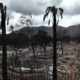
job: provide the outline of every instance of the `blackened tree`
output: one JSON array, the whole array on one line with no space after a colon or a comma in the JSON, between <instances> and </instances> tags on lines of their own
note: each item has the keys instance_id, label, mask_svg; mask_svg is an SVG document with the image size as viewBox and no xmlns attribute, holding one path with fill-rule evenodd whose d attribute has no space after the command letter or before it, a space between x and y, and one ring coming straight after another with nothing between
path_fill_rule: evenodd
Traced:
<instances>
[{"instance_id":1,"label":"blackened tree","mask_svg":"<svg viewBox=\"0 0 80 80\"><path fill-rule=\"evenodd\" d=\"M54 37L53 44L53 79L56 80L57 80L57 58L56 45L57 38L56 37L57 33L56 35L56 25L58 24L59 20L57 21L56 17L58 12L60 12L61 19L63 16L62 17L63 11L63 9L61 8L56 8L55 6L51 6L47 8L46 11L45 15L44 16L43 20L45 20L45 18L49 15L47 14L52 13L53 21L52 26L53 24L53 39ZM50 24L50 21L49 22Z\"/></svg>"},{"instance_id":2,"label":"blackened tree","mask_svg":"<svg viewBox=\"0 0 80 80\"><path fill-rule=\"evenodd\" d=\"M1 16L1 22L2 34L2 53L3 51L2 55L2 59L3 71L3 80L7 80L7 57L6 44L6 27L5 23L6 19L6 9L7 9L5 5L5 8L1 2L0 4Z\"/></svg>"},{"instance_id":3,"label":"blackened tree","mask_svg":"<svg viewBox=\"0 0 80 80\"><path fill-rule=\"evenodd\" d=\"M48 44L52 41L52 38L48 35L46 31L42 30L39 30L37 34L34 36L38 45L42 47L44 50L44 54L46 52L46 48Z\"/></svg>"}]
</instances>

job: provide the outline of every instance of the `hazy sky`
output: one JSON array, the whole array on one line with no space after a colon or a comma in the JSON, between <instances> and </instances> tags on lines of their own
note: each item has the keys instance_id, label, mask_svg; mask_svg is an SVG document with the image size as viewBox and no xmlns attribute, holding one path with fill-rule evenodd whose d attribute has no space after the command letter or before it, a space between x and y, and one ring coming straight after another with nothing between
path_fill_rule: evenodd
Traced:
<instances>
[{"instance_id":1,"label":"hazy sky","mask_svg":"<svg viewBox=\"0 0 80 80\"><path fill-rule=\"evenodd\" d=\"M66 27L72 25L79 24L80 22L80 0L0 0L0 2L2 2L7 5L8 9L8 14L10 17L10 24L14 24L16 23L18 18L19 18L19 16L24 14L25 15L29 14L31 13L33 17L33 21L34 25L47 25L47 19L44 23L43 20L43 16L45 12L45 10L47 7L55 4L57 7L62 7L64 9L64 13L63 18L64 19L60 20L59 25Z\"/></svg>"}]
</instances>

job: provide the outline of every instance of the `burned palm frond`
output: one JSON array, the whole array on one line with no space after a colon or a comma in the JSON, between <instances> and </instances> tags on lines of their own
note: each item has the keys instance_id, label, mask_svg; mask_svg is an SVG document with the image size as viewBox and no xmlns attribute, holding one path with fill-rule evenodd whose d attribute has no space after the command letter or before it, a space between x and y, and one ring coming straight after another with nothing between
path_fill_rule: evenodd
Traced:
<instances>
[{"instance_id":1,"label":"burned palm frond","mask_svg":"<svg viewBox=\"0 0 80 80\"><path fill-rule=\"evenodd\" d=\"M61 8L59 8L61 19L63 18L63 14L64 10Z\"/></svg>"}]
</instances>

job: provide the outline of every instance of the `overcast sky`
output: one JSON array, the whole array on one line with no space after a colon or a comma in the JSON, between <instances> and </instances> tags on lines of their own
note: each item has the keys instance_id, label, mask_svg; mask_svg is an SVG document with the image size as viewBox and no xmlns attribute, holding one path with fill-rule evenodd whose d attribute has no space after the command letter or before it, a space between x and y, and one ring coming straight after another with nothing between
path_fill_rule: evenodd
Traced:
<instances>
[{"instance_id":1,"label":"overcast sky","mask_svg":"<svg viewBox=\"0 0 80 80\"><path fill-rule=\"evenodd\" d=\"M44 23L43 20L43 16L45 12L45 10L48 6L55 5L58 7L62 7L64 9L64 13L63 18L64 19L60 20L59 25L66 27L71 26L69 25L73 25L80 24L80 0L0 0L0 2L2 2L7 5L8 9L8 14L10 18L10 24L15 24L19 18L20 15L23 15L32 14L33 20L34 25L47 25L47 22L48 18Z\"/></svg>"}]
</instances>

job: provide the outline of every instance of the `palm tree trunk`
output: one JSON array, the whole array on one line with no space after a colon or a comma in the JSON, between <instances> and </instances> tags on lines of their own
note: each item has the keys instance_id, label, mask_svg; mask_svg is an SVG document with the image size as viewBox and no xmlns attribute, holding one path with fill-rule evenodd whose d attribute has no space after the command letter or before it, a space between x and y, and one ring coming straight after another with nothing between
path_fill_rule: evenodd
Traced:
<instances>
[{"instance_id":1,"label":"palm tree trunk","mask_svg":"<svg viewBox=\"0 0 80 80\"><path fill-rule=\"evenodd\" d=\"M5 23L6 13L5 15L6 10L5 13L3 9L2 8L1 15L2 13L1 17L2 21L1 20L2 33L2 62L3 68L2 66L3 70L3 74L2 72L3 78L3 80L7 80L7 58L6 45L6 30Z\"/></svg>"},{"instance_id":2,"label":"palm tree trunk","mask_svg":"<svg viewBox=\"0 0 80 80\"><path fill-rule=\"evenodd\" d=\"M57 80L57 58L56 45L57 40L56 37L56 12L54 10L53 15L53 22L54 20L53 27L53 80Z\"/></svg>"}]
</instances>

